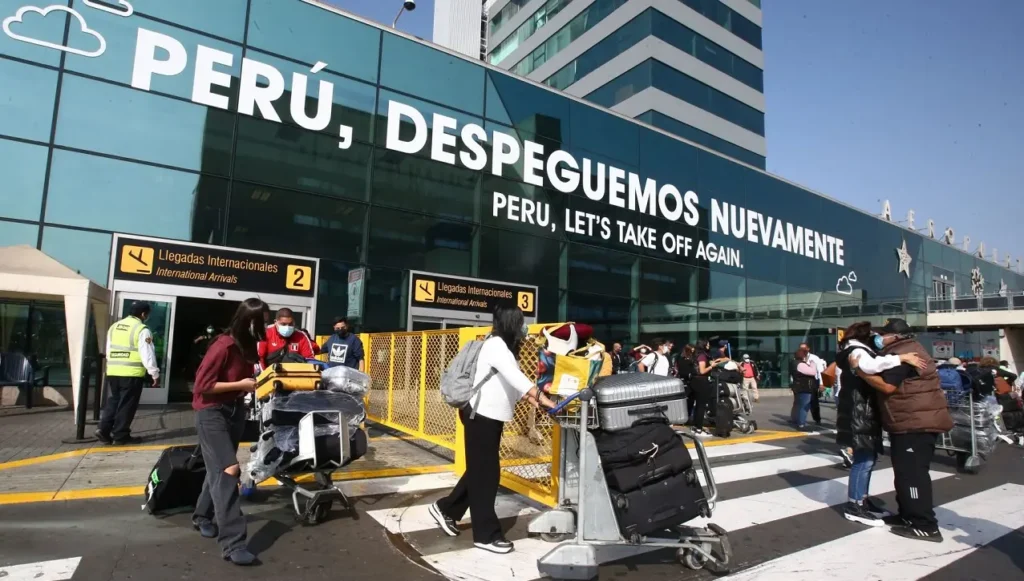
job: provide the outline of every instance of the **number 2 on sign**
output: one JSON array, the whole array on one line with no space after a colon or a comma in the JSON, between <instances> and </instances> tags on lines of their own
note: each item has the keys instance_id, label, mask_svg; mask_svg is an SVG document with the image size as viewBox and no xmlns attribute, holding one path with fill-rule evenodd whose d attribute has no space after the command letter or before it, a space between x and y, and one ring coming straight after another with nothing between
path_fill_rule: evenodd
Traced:
<instances>
[{"instance_id":1,"label":"number 2 on sign","mask_svg":"<svg viewBox=\"0 0 1024 581\"><path fill-rule=\"evenodd\" d=\"M312 267L295 265L288 265L286 269L286 288L292 290L309 291L312 287Z\"/></svg>"}]
</instances>

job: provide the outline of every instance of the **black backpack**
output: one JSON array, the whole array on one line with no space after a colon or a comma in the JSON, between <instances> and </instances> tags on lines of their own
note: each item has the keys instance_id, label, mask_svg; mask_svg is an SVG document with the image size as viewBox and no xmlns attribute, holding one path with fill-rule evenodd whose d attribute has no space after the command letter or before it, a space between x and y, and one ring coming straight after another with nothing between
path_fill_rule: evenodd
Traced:
<instances>
[{"instance_id":1,"label":"black backpack","mask_svg":"<svg viewBox=\"0 0 1024 581\"><path fill-rule=\"evenodd\" d=\"M142 508L154 515L193 509L201 493L206 474L206 468L199 445L170 446L162 452L149 476L145 489L145 503Z\"/></svg>"}]
</instances>

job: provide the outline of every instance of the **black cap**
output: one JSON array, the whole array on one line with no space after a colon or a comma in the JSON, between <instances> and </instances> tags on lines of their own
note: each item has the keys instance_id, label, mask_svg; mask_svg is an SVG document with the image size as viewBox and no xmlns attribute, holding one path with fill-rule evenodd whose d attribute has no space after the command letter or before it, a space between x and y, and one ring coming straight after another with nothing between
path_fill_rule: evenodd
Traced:
<instances>
[{"instance_id":1,"label":"black cap","mask_svg":"<svg viewBox=\"0 0 1024 581\"><path fill-rule=\"evenodd\" d=\"M906 335L912 333L913 330L905 320L897 318L891 318L886 320L880 331L882 334L889 335Z\"/></svg>"}]
</instances>

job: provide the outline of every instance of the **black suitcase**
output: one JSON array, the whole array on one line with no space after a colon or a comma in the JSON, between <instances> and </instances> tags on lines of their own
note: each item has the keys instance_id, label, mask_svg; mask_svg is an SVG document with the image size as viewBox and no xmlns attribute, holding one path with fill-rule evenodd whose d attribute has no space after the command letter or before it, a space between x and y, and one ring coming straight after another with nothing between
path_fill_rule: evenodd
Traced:
<instances>
[{"instance_id":1,"label":"black suitcase","mask_svg":"<svg viewBox=\"0 0 1024 581\"><path fill-rule=\"evenodd\" d=\"M693 461L688 449L680 442L678 446L661 450L657 455L644 462L613 468L605 473L607 485L615 491L622 493L632 492L646 485L683 472L693 467Z\"/></svg>"},{"instance_id":2,"label":"black suitcase","mask_svg":"<svg viewBox=\"0 0 1024 581\"><path fill-rule=\"evenodd\" d=\"M714 435L720 437L726 438L730 437L733 426L733 409L729 399L719 399L716 404L715 425Z\"/></svg>"},{"instance_id":3,"label":"black suitcase","mask_svg":"<svg viewBox=\"0 0 1024 581\"><path fill-rule=\"evenodd\" d=\"M626 493L612 493L612 499L621 533L628 539L638 535L644 535L667 530L687 522L699 516L710 514L705 495L693 468L681 473L642 487L634 491Z\"/></svg>"},{"instance_id":4,"label":"black suitcase","mask_svg":"<svg viewBox=\"0 0 1024 581\"><path fill-rule=\"evenodd\" d=\"M162 452L153 469L146 484L144 509L153 514L176 512L193 509L200 495L206 475L206 470L200 447L196 445L171 446Z\"/></svg>"},{"instance_id":5,"label":"black suitcase","mask_svg":"<svg viewBox=\"0 0 1024 581\"><path fill-rule=\"evenodd\" d=\"M628 429L614 432L600 431L594 431L595 442L604 470L608 471L616 467L632 465L643 462L650 458L652 454L657 454L660 450L678 446L681 442L681 438L677 435L671 426L664 422L640 423Z\"/></svg>"}]
</instances>

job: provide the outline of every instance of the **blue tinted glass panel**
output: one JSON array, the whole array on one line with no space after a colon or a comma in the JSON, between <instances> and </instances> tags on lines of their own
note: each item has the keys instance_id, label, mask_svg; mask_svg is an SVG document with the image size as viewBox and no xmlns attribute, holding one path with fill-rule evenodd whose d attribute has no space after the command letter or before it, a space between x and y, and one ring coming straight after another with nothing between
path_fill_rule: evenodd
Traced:
<instances>
[{"instance_id":1,"label":"blue tinted glass panel","mask_svg":"<svg viewBox=\"0 0 1024 581\"><path fill-rule=\"evenodd\" d=\"M607 83L589 94L584 99L607 108L611 108L652 85L653 60L648 60Z\"/></svg>"},{"instance_id":2,"label":"blue tinted glass panel","mask_svg":"<svg viewBox=\"0 0 1024 581\"><path fill-rule=\"evenodd\" d=\"M248 45L312 64L321 61L327 63L328 70L372 82L377 80L379 43L381 32L377 29L353 20L325 8L302 2L283 2L279 0L251 0Z\"/></svg>"},{"instance_id":3,"label":"blue tinted glass panel","mask_svg":"<svg viewBox=\"0 0 1024 581\"><path fill-rule=\"evenodd\" d=\"M505 74L489 71L487 75L488 94L486 106L488 118L514 126L519 129L557 141L562 141L567 137L569 120L570 100L561 95L548 90L542 89Z\"/></svg>"},{"instance_id":4,"label":"blue tinted glass panel","mask_svg":"<svg viewBox=\"0 0 1024 581\"><path fill-rule=\"evenodd\" d=\"M679 0L689 7L731 32L743 40L759 49L762 48L761 33L760 27L725 5L719 0Z\"/></svg>"},{"instance_id":5,"label":"blue tinted glass panel","mask_svg":"<svg viewBox=\"0 0 1024 581\"><path fill-rule=\"evenodd\" d=\"M595 0L592 4L583 10L576 16L528 55L517 63L512 70L519 75L526 76L549 60L586 32L594 27L615 10L624 4L627 0Z\"/></svg>"},{"instance_id":6,"label":"blue tinted glass panel","mask_svg":"<svg viewBox=\"0 0 1024 581\"><path fill-rule=\"evenodd\" d=\"M92 58L68 53L66 64L66 69L127 84L132 84L137 40L140 27L169 36L183 44L187 55L187 62L184 72L173 76L156 74L151 75L150 90L191 99L195 74L196 46L200 44L233 55L232 66L215 65L214 70L238 77L241 64L241 48L237 46L156 22L139 19L134 17L124 18L102 11L90 10L88 14L90 26L103 35L107 44L106 50L101 58ZM229 88L215 86L210 89L216 94L229 95ZM156 59L168 59L166 50L157 48Z\"/></svg>"},{"instance_id":7,"label":"blue tinted glass panel","mask_svg":"<svg viewBox=\"0 0 1024 581\"><path fill-rule=\"evenodd\" d=\"M36 247L38 239L38 226L33 224L25 224L0 220L0 247L6 246L25 245Z\"/></svg>"},{"instance_id":8,"label":"blue tinted glass panel","mask_svg":"<svg viewBox=\"0 0 1024 581\"><path fill-rule=\"evenodd\" d=\"M734 98L660 62L654 60L653 69L653 86L753 132L759 135L764 135L764 113L757 110L741 102Z\"/></svg>"},{"instance_id":9,"label":"blue tinted glass panel","mask_svg":"<svg viewBox=\"0 0 1024 581\"><path fill-rule=\"evenodd\" d=\"M67 74L63 82L61 106L59 114L56 142L63 145L188 169L227 174L233 119L229 113L163 97L141 91L89 80Z\"/></svg>"},{"instance_id":10,"label":"blue tinted glass panel","mask_svg":"<svg viewBox=\"0 0 1024 581\"><path fill-rule=\"evenodd\" d=\"M226 180L134 163L58 150L54 152L47 200L46 222L99 229L144 234L175 239L206 241L211 239L219 241L222 233L220 225L225 210L227 184ZM89 203L81 203L84 196Z\"/></svg>"},{"instance_id":11,"label":"blue tinted glass panel","mask_svg":"<svg viewBox=\"0 0 1024 581\"><path fill-rule=\"evenodd\" d=\"M0 217L39 221L47 158L47 148L43 146L31 145L9 140L0 139L0 172L3 176L3 184L0 188Z\"/></svg>"},{"instance_id":12,"label":"blue tinted glass panel","mask_svg":"<svg viewBox=\"0 0 1024 581\"><path fill-rule=\"evenodd\" d=\"M44 7L38 7L24 0L0 0L0 20L16 15L21 17L9 25L11 32L17 39L7 34L0 34L0 53L49 65L58 66L62 52L29 41L43 42L61 46L68 14L67 10L52 9L52 7L67 7L68 0L41 3ZM98 50L98 41L81 33L79 29L73 27L71 39L82 44L68 44L73 47L88 51ZM50 10L45 16L41 13L46 10Z\"/></svg>"},{"instance_id":13,"label":"blue tinted glass panel","mask_svg":"<svg viewBox=\"0 0 1024 581\"><path fill-rule=\"evenodd\" d=\"M43 231L42 251L63 264L103 286L107 283L112 235L108 233L99 233L46 226Z\"/></svg>"},{"instance_id":14,"label":"blue tinted glass panel","mask_svg":"<svg viewBox=\"0 0 1024 581\"><path fill-rule=\"evenodd\" d=\"M566 6L573 0L548 0L532 14L510 35L501 42L491 53L489 60L492 64L497 64L514 52L518 47L559 13Z\"/></svg>"},{"instance_id":15,"label":"blue tinted glass panel","mask_svg":"<svg viewBox=\"0 0 1024 581\"><path fill-rule=\"evenodd\" d=\"M384 36L380 83L385 86L475 114L483 115L484 68L454 56L395 35L388 34Z\"/></svg>"},{"instance_id":16,"label":"blue tinted glass panel","mask_svg":"<svg viewBox=\"0 0 1024 581\"><path fill-rule=\"evenodd\" d=\"M20 63L5 59L0 59L0 79L3 79L3 86L0 90L0 134L47 142L49 140L53 117L54 98L56 94L57 72L52 70ZM0 38L7 38L3 34Z\"/></svg>"},{"instance_id":17,"label":"blue tinted glass panel","mask_svg":"<svg viewBox=\"0 0 1024 581\"><path fill-rule=\"evenodd\" d=\"M353 128L353 138L365 142L370 142L372 137L372 122L377 90L375 86L336 75L326 72L321 72L307 81L307 101L305 110L307 116L315 116L318 109L319 80L325 80L333 84L333 98L334 106L329 125L323 132L333 135L339 135L339 125L343 124ZM297 73L309 76L309 67L304 66L257 51L249 51L246 57L272 66L282 73L286 86L286 91L283 97L274 103L275 110L284 122L296 125L291 112L291 95L293 74Z\"/></svg>"},{"instance_id":18,"label":"blue tinted glass panel","mask_svg":"<svg viewBox=\"0 0 1024 581\"><path fill-rule=\"evenodd\" d=\"M545 83L559 90L563 90L592 72L647 37L651 35L651 23L653 10L649 9L645 11L582 54L582 55L545 80Z\"/></svg>"},{"instance_id":19,"label":"blue tinted glass panel","mask_svg":"<svg viewBox=\"0 0 1024 581\"><path fill-rule=\"evenodd\" d=\"M170 21L185 26L240 42L243 38L245 23L246 0L175 0L171 2L164 0L130 0L134 7L135 12Z\"/></svg>"},{"instance_id":20,"label":"blue tinted glass panel","mask_svg":"<svg viewBox=\"0 0 1024 581\"><path fill-rule=\"evenodd\" d=\"M377 122L375 130L375 137L377 145L384 145L386 141L389 108L392 101L413 107L422 114L426 122L428 134L431 130L433 113L441 114L456 119L459 127L472 123L483 126L483 119L428 102L395 93L381 89L377 109ZM402 116L400 137L404 142L413 139L414 129L412 123ZM427 143L419 154L429 156L430 154L431 141L429 137ZM459 151L463 151L462 140L458 139Z\"/></svg>"},{"instance_id":21,"label":"blue tinted glass panel","mask_svg":"<svg viewBox=\"0 0 1024 581\"><path fill-rule=\"evenodd\" d=\"M761 169L765 169L766 158L730 142L686 124L656 111L651 111L645 114L645 119L638 118L664 130L738 160Z\"/></svg>"}]
</instances>

